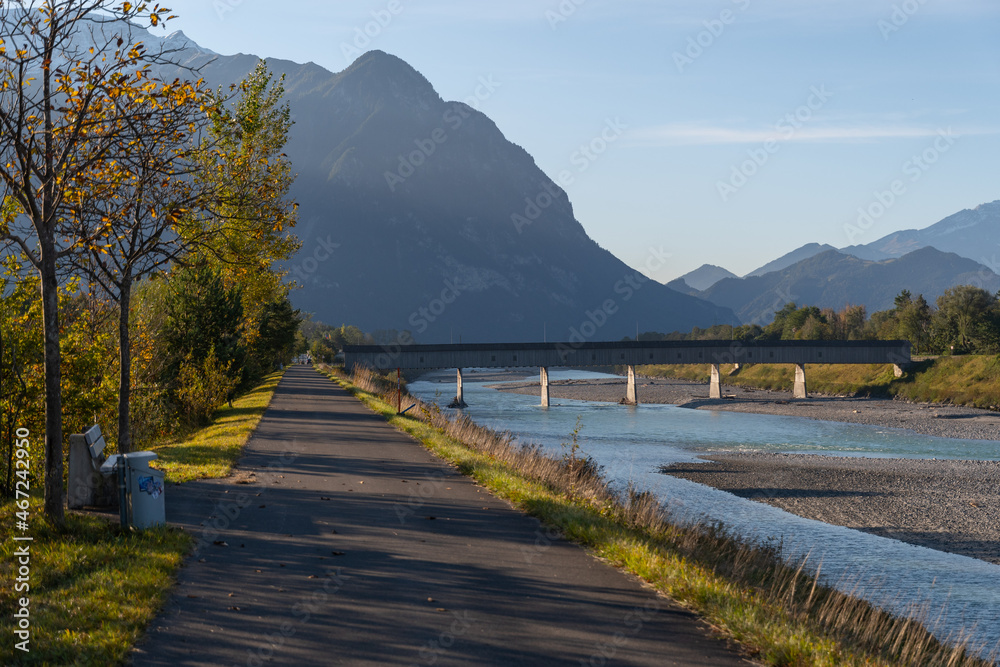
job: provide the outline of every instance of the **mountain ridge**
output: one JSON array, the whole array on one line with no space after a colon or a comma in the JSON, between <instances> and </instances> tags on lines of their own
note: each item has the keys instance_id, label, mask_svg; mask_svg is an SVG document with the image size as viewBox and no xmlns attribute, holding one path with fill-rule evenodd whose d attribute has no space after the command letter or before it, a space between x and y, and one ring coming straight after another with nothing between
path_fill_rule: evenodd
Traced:
<instances>
[{"instance_id":1,"label":"mountain ridge","mask_svg":"<svg viewBox=\"0 0 1000 667\"><path fill-rule=\"evenodd\" d=\"M529 153L507 139L492 120L466 103L443 100L424 76L401 59L381 51L369 51L339 73L281 60L267 60L270 69L283 80L295 123L286 150L298 175L292 194L301 206L298 233L305 246L287 268L303 287L292 292L292 303L325 321L353 323L367 330L411 328L420 342L531 340L567 338L575 331L594 329L590 340L614 340L633 333L636 326L674 330L734 321L732 311L667 288L624 264L592 240L576 218L567 193L543 173ZM198 69L212 87L240 81L258 62L252 55L214 56L193 51L181 64ZM530 224L519 224L517 216L529 218Z\"/></svg>"},{"instance_id":2,"label":"mountain ridge","mask_svg":"<svg viewBox=\"0 0 1000 667\"><path fill-rule=\"evenodd\" d=\"M703 297L733 310L744 324L755 323L765 325L771 321L775 312L788 302L837 310L849 305L865 305L870 313L891 308L896 294L905 289L914 294L922 294L931 303L948 288L961 284L975 284L993 292L1000 290L1000 276L973 260L927 246L902 256L879 261L866 260L834 250L829 250L801 261L782 270L741 279L725 279L701 293Z\"/></svg>"}]
</instances>

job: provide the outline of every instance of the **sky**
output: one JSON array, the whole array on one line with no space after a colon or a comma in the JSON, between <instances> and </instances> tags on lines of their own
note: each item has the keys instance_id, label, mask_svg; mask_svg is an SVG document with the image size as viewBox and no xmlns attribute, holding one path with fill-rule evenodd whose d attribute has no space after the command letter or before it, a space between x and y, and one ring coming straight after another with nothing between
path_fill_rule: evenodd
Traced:
<instances>
[{"instance_id":1,"label":"sky","mask_svg":"<svg viewBox=\"0 0 1000 667\"><path fill-rule=\"evenodd\" d=\"M318 64L336 73L365 51L378 48L406 60L429 80L444 99L468 101L492 118L508 139L526 149L552 179L561 175L578 219L596 242L640 270L654 249L671 257L652 277L664 283L708 262L742 275L808 242L842 247L871 242L897 230L926 227L957 211L1000 199L997 159L1000 149L1000 4L993 0L409 0L167 0L176 17L165 30L182 30L200 45L225 55L239 52Z\"/></svg>"}]
</instances>

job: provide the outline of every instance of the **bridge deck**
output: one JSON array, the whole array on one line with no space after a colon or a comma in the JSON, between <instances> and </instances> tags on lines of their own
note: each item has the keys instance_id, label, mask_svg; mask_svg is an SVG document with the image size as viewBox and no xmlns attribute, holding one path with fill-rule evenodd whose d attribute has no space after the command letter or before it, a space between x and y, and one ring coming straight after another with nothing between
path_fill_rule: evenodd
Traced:
<instances>
[{"instance_id":1,"label":"bridge deck","mask_svg":"<svg viewBox=\"0 0 1000 667\"><path fill-rule=\"evenodd\" d=\"M349 346L344 347L346 367L365 366L378 370L405 369L484 368L613 366L617 365L763 363L796 364L890 364L902 365L910 363L910 343L906 341L784 341L762 342L714 341L669 341L663 342L572 342L555 343Z\"/></svg>"}]
</instances>

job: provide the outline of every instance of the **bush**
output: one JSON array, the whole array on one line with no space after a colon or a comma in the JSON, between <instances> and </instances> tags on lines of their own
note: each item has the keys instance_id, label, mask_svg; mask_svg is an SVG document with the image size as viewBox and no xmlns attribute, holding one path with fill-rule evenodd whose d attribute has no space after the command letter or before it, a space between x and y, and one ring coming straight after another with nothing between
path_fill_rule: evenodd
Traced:
<instances>
[{"instance_id":1,"label":"bush","mask_svg":"<svg viewBox=\"0 0 1000 667\"><path fill-rule=\"evenodd\" d=\"M216 357L214 346L200 364L194 361L189 354L181 364L177 380L176 398L179 404L179 412L191 427L207 424L215 410L231 396L240 380L229 375L233 361L222 363Z\"/></svg>"}]
</instances>

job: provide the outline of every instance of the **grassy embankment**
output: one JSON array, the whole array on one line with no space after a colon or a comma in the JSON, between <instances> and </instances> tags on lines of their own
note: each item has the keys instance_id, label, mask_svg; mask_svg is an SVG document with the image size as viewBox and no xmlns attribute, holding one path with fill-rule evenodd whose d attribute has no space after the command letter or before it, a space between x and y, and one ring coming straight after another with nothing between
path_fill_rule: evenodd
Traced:
<instances>
[{"instance_id":1,"label":"grassy embankment","mask_svg":"<svg viewBox=\"0 0 1000 667\"><path fill-rule=\"evenodd\" d=\"M464 418L451 419L408 396L405 404L419 404L405 416L396 416L394 397L395 382L364 373L349 379L327 368L330 376L376 412L484 486L616 566L634 573L663 593L689 607L742 646L747 654L768 665L986 665L963 649L939 644L919 622L929 617L927 610L915 610L909 619L898 618L821 585L803 569L783 563L778 550L744 544L730 536L719 526L677 526L665 517L651 494L612 491L591 463L578 457L570 445L561 460L543 455L536 449L515 447L508 437L481 427Z\"/></svg>"},{"instance_id":2,"label":"grassy embankment","mask_svg":"<svg viewBox=\"0 0 1000 667\"><path fill-rule=\"evenodd\" d=\"M918 362L901 378L895 378L892 365L805 365L809 392L832 395L895 397L909 401L942 403L992 409L1000 409L1000 356L985 355L951 356ZM737 374L726 376L732 366L721 367L724 384L763 389L791 390L794 380L794 367L790 365L761 365L744 366ZM709 365L669 365L665 366L641 366L636 369L639 374L652 377L671 377L708 383L709 379Z\"/></svg>"},{"instance_id":3,"label":"grassy embankment","mask_svg":"<svg viewBox=\"0 0 1000 667\"><path fill-rule=\"evenodd\" d=\"M115 518L68 512L64 529L56 529L43 520L41 498L31 498L30 511L31 560L30 591L17 593L14 588L17 544L5 538L0 555L0 608L6 610L0 628L4 641L0 651L0 665L119 665L166 600L176 571L191 546L191 538L178 528L166 527L137 532L123 531ZM276 372L256 389L216 412L212 424L177 441L153 447L169 481L178 482L202 478L227 476L269 403L281 374ZM30 598L31 632L30 654L15 649L11 614L19 597ZM10 501L0 504L0 521L5 534L14 534L16 504ZM167 502L172 490L167 488Z\"/></svg>"}]
</instances>

